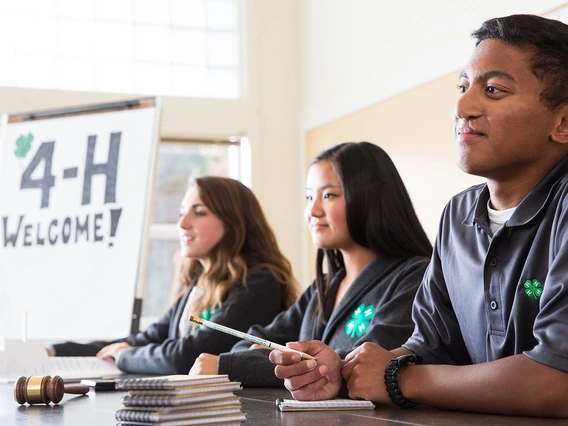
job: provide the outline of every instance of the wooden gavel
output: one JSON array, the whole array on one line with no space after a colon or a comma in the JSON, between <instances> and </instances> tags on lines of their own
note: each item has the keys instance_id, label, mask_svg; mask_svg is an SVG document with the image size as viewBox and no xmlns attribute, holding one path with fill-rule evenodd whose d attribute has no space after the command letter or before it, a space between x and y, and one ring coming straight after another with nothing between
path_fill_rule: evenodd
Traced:
<instances>
[{"instance_id":1,"label":"wooden gavel","mask_svg":"<svg viewBox=\"0 0 568 426\"><path fill-rule=\"evenodd\" d=\"M59 403L62 399L64 393L79 394L86 394L89 390L89 386L79 385L65 386L62 378L56 375L52 378L51 376L31 376L27 378L21 375L14 385L14 397L17 402L22 405L26 403L30 404L41 403L49 404L51 401L55 404Z\"/></svg>"}]
</instances>

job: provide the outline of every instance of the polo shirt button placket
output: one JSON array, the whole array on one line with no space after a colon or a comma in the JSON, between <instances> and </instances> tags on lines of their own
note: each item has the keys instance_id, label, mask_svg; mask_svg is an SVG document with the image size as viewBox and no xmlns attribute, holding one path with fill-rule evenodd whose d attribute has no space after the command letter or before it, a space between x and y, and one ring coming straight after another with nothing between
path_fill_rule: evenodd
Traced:
<instances>
[{"instance_id":1,"label":"polo shirt button placket","mask_svg":"<svg viewBox=\"0 0 568 426\"><path fill-rule=\"evenodd\" d=\"M496 310L498 308L498 304L497 301L493 300L490 303L490 307L492 310Z\"/></svg>"}]
</instances>

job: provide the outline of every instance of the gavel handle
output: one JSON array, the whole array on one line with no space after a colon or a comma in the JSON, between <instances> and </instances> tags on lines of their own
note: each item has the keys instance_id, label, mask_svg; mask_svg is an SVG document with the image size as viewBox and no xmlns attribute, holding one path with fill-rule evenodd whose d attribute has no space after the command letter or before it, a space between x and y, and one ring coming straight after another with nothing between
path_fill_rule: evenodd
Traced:
<instances>
[{"instance_id":1,"label":"gavel handle","mask_svg":"<svg viewBox=\"0 0 568 426\"><path fill-rule=\"evenodd\" d=\"M88 386L84 385L65 385L64 390L65 393L74 394L86 394L90 389Z\"/></svg>"}]
</instances>

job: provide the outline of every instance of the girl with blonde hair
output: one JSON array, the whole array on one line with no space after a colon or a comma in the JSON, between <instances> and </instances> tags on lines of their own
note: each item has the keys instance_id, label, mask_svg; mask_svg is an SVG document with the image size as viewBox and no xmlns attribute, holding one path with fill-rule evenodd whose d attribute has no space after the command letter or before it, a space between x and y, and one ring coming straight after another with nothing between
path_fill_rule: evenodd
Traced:
<instances>
[{"instance_id":1,"label":"girl with blonde hair","mask_svg":"<svg viewBox=\"0 0 568 426\"><path fill-rule=\"evenodd\" d=\"M173 305L165 315L145 331L114 342L94 342L85 345L69 342L53 346L56 355L92 355L115 360L118 367L125 372L145 374L187 374L195 359L203 352L218 354L229 350L239 339L204 327L191 326L188 320L190 314L233 328L244 331L254 324L268 324L277 314L291 305L299 295L299 287L293 276L290 264L280 251L275 237L256 198L249 188L236 180L220 177L190 178L187 191L181 205L178 227L181 247L176 275L176 280L183 290Z\"/></svg>"}]
</instances>

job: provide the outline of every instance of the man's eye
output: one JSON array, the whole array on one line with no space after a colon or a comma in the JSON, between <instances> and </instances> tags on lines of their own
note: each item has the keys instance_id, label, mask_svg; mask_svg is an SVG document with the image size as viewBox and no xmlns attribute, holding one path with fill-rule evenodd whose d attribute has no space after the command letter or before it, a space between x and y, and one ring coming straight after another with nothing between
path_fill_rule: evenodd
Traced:
<instances>
[{"instance_id":1,"label":"man's eye","mask_svg":"<svg viewBox=\"0 0 568 426\"><path fill-rule=\"evenodd\" d=\"M487 92L491 94L495 94L500 92L500 90L493 86L487 86L486 89Z\"/></svg>"}]
</instances>

